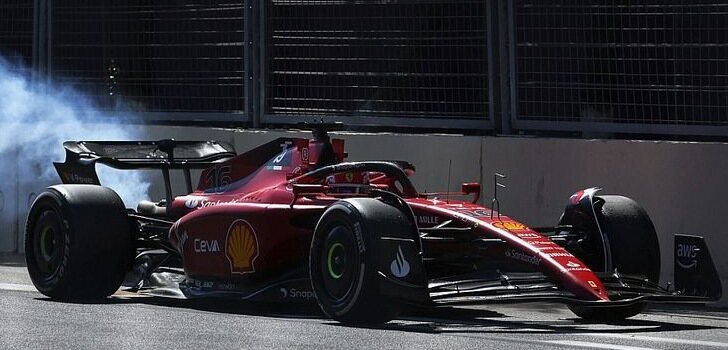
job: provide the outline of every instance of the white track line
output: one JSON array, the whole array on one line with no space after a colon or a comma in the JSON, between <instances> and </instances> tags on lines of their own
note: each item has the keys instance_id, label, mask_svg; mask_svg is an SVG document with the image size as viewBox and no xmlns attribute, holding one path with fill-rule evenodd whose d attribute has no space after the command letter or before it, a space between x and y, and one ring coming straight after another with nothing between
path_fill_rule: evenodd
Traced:
<instances>
[{"instance_id":1,"label":"white track line","mask_svg":"<svg viewBox=\"0 0 728 350\"><path fill-rule=\"evenodd\" d=\"M21 284L5 283L0 283L0 290L17 291L36 291L36 288L32 285Z\"/></svg>"},{"instance_id":2,"label":"white track line","mask_svg":"<svg viewBox=\"0 0 728 350\"><path fill-rule=\"evenodd\" d=\"M574 347L580 347L592 349L601 349L624 350L653 350L656 348L650 348L629 346L612 344L598 343L581 341L563 340L554 340L552 341L542 341L544 343L567 346Z\"/></svg>"},{"instance_id":3,"label":"white track line","mask_svg":"<svg viewBox=\"0 0 728 350\"><path fill-rule=\"evenodd\" d=\"M676 344L683 344L687 345L700 346L724 348L728 348L728 343L698 340L673 338L655 337L638 335L622 334L596 333L586 333L581 335L615 339L634 340L653 342Z\"/></svg>"}]
</instances>

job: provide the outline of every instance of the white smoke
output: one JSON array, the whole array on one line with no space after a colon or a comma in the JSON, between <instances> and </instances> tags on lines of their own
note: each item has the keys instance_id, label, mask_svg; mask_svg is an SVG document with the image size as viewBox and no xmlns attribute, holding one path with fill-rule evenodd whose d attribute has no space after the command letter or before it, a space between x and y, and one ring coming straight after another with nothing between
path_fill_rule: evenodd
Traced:
<instances>
[{"instance_id":1,"label":"white smoke","mask_svg":"<svg viewBox=\"0 0 728 350\"><path fill-rule=\"evenodd\" d=\"M134 121L134 116L127 112L106 112L95 106L92 100L71 88L52 84L32 81L23 74L18 74L24 70L0 58L0 153L5 159L0 159L0 176L4 179L10 179L17 176L18 186L39 194L47 185L61 183L53 166L52 161L64 161L65 155L62 143L68 140L137 140L142 134L142 129L130 123ZM97 168L102 185L112 188L118 193L127 206L135 206L139 200L146 199L150 184L141 172L125 172L115 171L99 165ZM9 196L5 196L4 207L15 207L19 209L25 204L8 203ZM14 156L18 158L12 162L7 161Z\"/></svg>"}]
</instances>

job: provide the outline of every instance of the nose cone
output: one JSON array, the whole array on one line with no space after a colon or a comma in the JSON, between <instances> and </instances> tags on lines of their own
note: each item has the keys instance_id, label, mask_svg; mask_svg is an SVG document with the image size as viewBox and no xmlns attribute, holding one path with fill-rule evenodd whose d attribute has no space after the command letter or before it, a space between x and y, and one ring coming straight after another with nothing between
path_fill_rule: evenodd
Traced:
<instances>
[{"instance_id":1,"label":"nose cone","mask_svg":"<svg viewBox=\"0 0 728 350\"><path fill-rule=\"evenodd\" d=\"M592 301L610 301L605 288L602 283L591 270L577 271L571 271L565 270L562 282L567 289L576 295L580 299Z\"/></svg>"}]
</instances>

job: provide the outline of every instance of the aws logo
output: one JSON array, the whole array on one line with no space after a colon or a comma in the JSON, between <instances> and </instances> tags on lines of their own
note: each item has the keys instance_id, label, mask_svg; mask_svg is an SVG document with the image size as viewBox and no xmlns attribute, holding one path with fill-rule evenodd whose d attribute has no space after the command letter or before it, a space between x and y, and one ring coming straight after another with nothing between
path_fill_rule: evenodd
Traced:
<instances>
[{"instance_id":1,"label":"aws logo","mask_svg":"<svg viewBox=\"0 0 728 350\"><path fill-rule=\"evenodd\" d=\"M512 231L525 230L526 226L520 223L513 221L500 221L498 222L494 222L493 225L494 226L498 228L507 230Z\"/></svg>"},{"instance_id":2,"label":"aws logo","mask_svg":"<svg viewBox=\"0 0 728 350\"><path fill-rule=\"evenodd\" d=\"M257 237L251 225L246 221L241 219L233 222L228 231L225 244L226 248L226 256L230 264L231 273L236 274L243 274L255 272L254 262L258 256L259 247Z\"/></svg>"},{"instance_id":3,"label":"aws logo","mask_svg":"<svg viewBox=\"0 0 728 350\"><path fill-rule=\"evenodd\" d=\"M698 261L697 262L698 253L700 250L696 245L688 244L677 244L676 255L676 263L684 269L692 269L697 265Z\"/></svg>"}]
</instances>

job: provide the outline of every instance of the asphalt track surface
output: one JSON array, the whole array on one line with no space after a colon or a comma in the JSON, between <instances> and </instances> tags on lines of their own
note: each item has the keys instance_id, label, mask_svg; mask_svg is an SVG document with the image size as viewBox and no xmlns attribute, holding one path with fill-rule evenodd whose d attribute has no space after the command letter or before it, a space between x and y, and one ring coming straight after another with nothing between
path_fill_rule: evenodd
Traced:
<instances>
[{"instance_id":1,"label":"asphalt track surface","mask_svg":"<svg viewBox=\"0 0 728 350\"><path fill-rule=\"evenodd\" d=\"M412 312L380 327L349 327L325 318L314 309L213 302L204 303L120 292L105 300L92 303L73 303L52 301L34 290L21 261L0 257L0 349L146 349L150 348L163 349L261 348L272 349L297 348L330 349L628 349L728 349L728 310L702 307L653 307L643 314L619 324L591 324L582 322L561 305L549 304L502 305L472 308L456 308L422 312Z\"/></svg>"}]
</instances>

